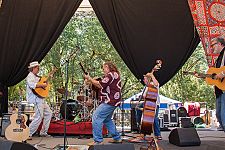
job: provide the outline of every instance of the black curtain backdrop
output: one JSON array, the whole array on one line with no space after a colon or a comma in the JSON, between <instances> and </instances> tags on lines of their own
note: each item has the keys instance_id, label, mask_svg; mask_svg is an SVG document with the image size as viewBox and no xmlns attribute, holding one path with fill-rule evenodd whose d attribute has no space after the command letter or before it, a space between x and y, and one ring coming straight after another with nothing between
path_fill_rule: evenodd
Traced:
<instances>
[{"instance_id":1,"label":"black curtain backdrop","mask_svg":"<svg viewBox=\"0 0 225 150\"><path fill-rule=\"evenodd\" d=\"M192 17L189 8L187 0L89 0L96 14L104 29L115 48L126 64L137 78L143 80L143 75L150 71L155 64L155 60L159 58L163 60L163 64L161 70L155 74L161 86L164 84L174 76L194 51L200 40L196 30L195 30Z\"/></svg>"},{"instance_id":2,"label":"black curtain backdrop","mask_svg":"<svg viewBox=\"0 0 225 150\"><path fill-rule=\"evenodd\" d=\"M0 96L0 104L1 106L0 115L7 112L8 104L8 87L16 84L26 77L28 73L27 67L30 62L36 60L40 62L48 52L64 28L79 6L82 0L3 0L2 6L0 8L0 68L1 71L0 76L0 89L3 93L3 96Z\"/></svg>"}]
</instances>

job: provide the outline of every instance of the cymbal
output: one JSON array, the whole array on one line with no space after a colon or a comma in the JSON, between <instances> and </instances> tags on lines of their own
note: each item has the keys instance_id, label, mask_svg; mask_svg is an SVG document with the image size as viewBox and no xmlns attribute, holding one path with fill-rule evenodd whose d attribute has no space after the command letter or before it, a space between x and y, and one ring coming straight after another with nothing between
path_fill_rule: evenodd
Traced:
<instances>
[{"instance_id":1,"label":"cymbal","mask_svg":"<svg viewBox=\"0 0 225 150\"><path fill-rule=\"evenodd\" d=\"M79 95L78 97L77 95L77 100L82 101L87 101L88 99L88 97L87 96Z\"/></svg>"},{"instance_id":2,"label":"cymbal","mask_svg":"<svg viewBox=\"0 0 225 150\"><path fill-rule=\"evenodd\" d=\"M60 88L56 89L60 94L65 94L66 91L65 88ZM69 95L72 93L69 91L66 93Z\"/></svg>"}]
</instances>

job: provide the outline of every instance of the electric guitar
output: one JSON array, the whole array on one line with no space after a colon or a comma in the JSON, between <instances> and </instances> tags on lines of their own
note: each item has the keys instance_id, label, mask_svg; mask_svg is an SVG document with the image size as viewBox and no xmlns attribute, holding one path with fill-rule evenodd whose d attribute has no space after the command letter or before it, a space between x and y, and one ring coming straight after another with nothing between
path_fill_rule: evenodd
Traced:
<instances>
[{"instance_id":1,"label":"electric guitar","mask_svg":"<svg viewBox=\"0 0 225 150\"><path fill-rule=\"evenodd\" d=\"M222 79L216 79L215 76L223 71L225 72L225 66L218 68L210 67L205 75L204 73L190 72L185 71L183 72L186 76L186 74L196 75L200 78L201 78L205 79L206 83L210 85L214 85L218 87L220 89L224 91L225 91L225 82L224 78Z\"/></svg>"},{"instance_id":2,"label":"electric guitar","mask_svg":"<svg viewBox=\"0 0 225 150\"><path fill-rule=\"evenodd\" d=\"M6 139L18 142L22 142L27 140L29 136L29 128L26 124L27 120L27 116L24 114L22 114L21 108L22 94L20 90L20 99L18 107L18 113L16 114L12 114L10 117L11 124L7 127L5 131L5 135Z\"/></svg>"},{"instance_id":3,"label":"electric guitar","mask_svg":"<svg viewBox=\"0 0 225 150\"><path fill-rule=\"evenodd\" d=\"M32 89L33 93L39 97L41 98L45 98L48 97L49 93L50 87L51 86L48 82L49 78L57 71L57 69L55 66L52 71L49 73L47 77L41 77L39 82L37 83L39 84L48 83L47 86L45 88L39 87L34 88L36 89Z\"/></svg>"}]
</instances>

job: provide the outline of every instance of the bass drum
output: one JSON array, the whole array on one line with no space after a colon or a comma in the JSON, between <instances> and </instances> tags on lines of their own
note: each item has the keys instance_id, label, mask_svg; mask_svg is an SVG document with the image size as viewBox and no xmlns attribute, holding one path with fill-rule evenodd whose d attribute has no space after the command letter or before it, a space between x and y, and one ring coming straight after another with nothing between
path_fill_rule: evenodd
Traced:
<instances>
[{"instance_id":1,"label":"bass drum","mask_svg":"<svg viewBox=\"0 0 225 150\"><path fill-rule=\"evenodd\" d=\"M71 99L68 99L67 102L66 115L66 119L70 121L73 121L76 116L76 114L77 116L79 112L82 107L82 106L79 102L79 101ZM63 100L61 105L60 108L60 113L63 119L65 119L65 100Z\"/></svg>"}]
</instances>

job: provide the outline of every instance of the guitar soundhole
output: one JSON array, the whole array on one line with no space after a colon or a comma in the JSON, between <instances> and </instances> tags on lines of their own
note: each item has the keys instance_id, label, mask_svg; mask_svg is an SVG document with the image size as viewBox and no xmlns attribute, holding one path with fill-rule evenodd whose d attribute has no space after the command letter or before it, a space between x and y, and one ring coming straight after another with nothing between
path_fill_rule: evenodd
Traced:
<instances>
[{"instance_id":1,"label":"guitar soundhole","mask_svg":"<svg viewBox=\"0 0 225 150\"><path fill-rule=\"evenodd\" d=\"M21 122L21 119L17 119L16 122L17 124L21 124L22 120Z\"/></svg>"},{"instance_id":2,"label":"guitar soundhole","mask_svg":"<svg viewBox=\"0 0 225 150\"><path fill-rule=\"evenodd\" d=\"M212 79L217 79L215 78L216 74L214 72L212 75Z\"/></svg>"}]
</instances>

